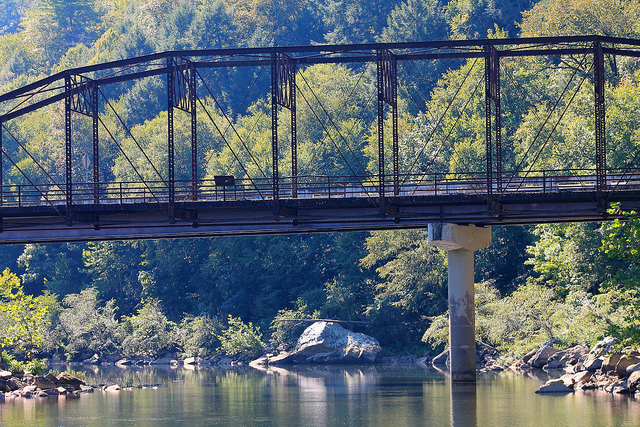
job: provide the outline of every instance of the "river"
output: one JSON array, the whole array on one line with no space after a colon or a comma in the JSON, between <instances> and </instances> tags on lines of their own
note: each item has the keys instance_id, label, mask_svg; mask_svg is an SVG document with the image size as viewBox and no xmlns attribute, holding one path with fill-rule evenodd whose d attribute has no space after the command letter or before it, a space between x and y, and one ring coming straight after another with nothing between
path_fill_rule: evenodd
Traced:
<instances>
[{"instance_id":1,"label":"river","mask_svg":"<svg viewBox=\"0 0 640 427\"><path fill-rule=\"evenodd\" d=\"M124 370L112 367L85 368L86 382L127 385L162 384L155 387L71 396L7 400L0 404L0 426L232 426L453 426L640 426L640 401L633 398L600 392L581 392L565 395L540 395L534 394L543 379L531 379L515 373L480 374L476 386L452 385L441 372L414 366L321 367L275 368L265 372L247 368L222 369L204 368L191 370L183 368L131 368Z\"/></svg>"}]
</instances>

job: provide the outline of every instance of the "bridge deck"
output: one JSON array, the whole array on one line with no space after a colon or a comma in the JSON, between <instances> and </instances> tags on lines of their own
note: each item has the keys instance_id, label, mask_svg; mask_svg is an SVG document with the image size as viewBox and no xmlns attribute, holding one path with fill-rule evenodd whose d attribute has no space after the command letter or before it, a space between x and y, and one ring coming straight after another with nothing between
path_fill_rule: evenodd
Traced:
<instances>
[{"instance_id":1,"label":"bridge deck","mask_svg":"<svg viewBox=\"0 0 640 427\"><path fill-rule=\"evenodd\" d=\"M390 185L382 198L376 185L342 185L321 186L318 182L298 186L296 194L281 186L277 201L267 189L251 188L241 184L230 187L209 187L202 185L196 188L186 187L176 191L176 202L169 204L164 187L129 183L112 183L104 186L80 189L73 194L72 204L67 204L66 193L61 189L16 187L4 191L0 212L2 219L1 239L3 244L54 241L112 240L116 239L261 234L396 229L425 227L430 222L450 222L480 225L510 225L551 222L594 221L612 218L603 207L615 202L625 209L640 208L640 175L608 176L605 192L596 192L595 175L571 176L562 175L504 180L501 188L492 188L492 195L487 190L486 181L474 180L416 182L402 185L396 190Z\"/></svg>"}]
</instances>

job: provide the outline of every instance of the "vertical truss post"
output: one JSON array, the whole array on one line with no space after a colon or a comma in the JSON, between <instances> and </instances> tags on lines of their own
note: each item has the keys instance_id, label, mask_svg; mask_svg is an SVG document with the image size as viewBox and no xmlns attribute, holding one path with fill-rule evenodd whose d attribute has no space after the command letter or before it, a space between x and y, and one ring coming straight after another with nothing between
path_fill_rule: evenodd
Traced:
<instances>
[{"instance_id":1,"label":"vertical truss post","mask_svg":"<svg viewBox=\"0 0 640 427\"><path fill-rule=\"evenodd\" d=\"M378 193L381 199L384 198L384 93L384 73L383 69L384 67L381 50L379 50L376 55L377 77L378 99L378 186Z\"/></svg>"},{"instance_id":2,"label":"vertical truss post","mask_svg":"<svg viewBox=\"0 0 640 427\"><path fill-rule=\"evenodd\" d=\"M196 93L196 75L195 70L192 66L190 69L189 82L189 96L191 119L191 173L192 183L191 181L192 189L192 200L197 200L198 192L198 178L199 174L198 167L197 127Z\"/></svg>"},{"instance_id":3,"label":"vertical truss post","mask_svg":"<svg viewBox=\"0 0 640 427\"><path fill-rule=\"evenodd\" d=\"M392 145L393 181L394 195L398 195L400 191L399 180L398 129L397 92L397 64L395 56L390 50L382 50L377 52L377 79L378 101L378 145L379 165L380 197L384 197L385 158L384 153L384 105L385 103L391 107L392 111Z\"/></svg>"},{"instance_id":4,"label":"vertical truss post","mask_svg":"<svg viewBox=\"0 0 640 427\"><path fill-rule=\"evenodd\" d=\"M72 207L73 200L72 193L72 125L71 121L72 101L74 93L71 75L66 75L65 78L65 158L65 184L66 206L66 217L67 225L71 225L73 220Z\"/></svg>"},{"instance_id":5,"label":"vertical truss post","mask_svg":"<svg viewBox=\"0 0 640 427\"><path fill-rule=\"evenodd\" d=\"M95 205L99 203L99 185L100 181L99 168L100 159L99 150L99 124L98 101L98 85L94 82L91 92L92 120L93 136L92 140L93 162L93 196Z\"/></svg>"},{"instance_id":6,"label":"vertical truss post","mask_svg":"<svg viewBox=\"0 0 640 427\"><path fill-rule=\"evenodd\" d=\"M174 210L175 194L175 166L174 133L174 101L175 95L174 90L176 85L174 85L174 60L173 56L169 55L167 57L167 111L168 115L167 122L167 144L168 166L168 197L170 221L172 221L175 214Z\"/></svg>"},{"instance_id":7,"label":"vertical truss post","mask_svg":"<svg viewBox=\"0 0 640 427\"><path fill-rule=\"evenodd\" d=\"M378 96L377 105L378 127L378 163L379 169L378 173L379 189L379 197L384 199L385 175L384 141L384 73L383 52L378 49L377 56L377 86Z\"/></svg>"},{"instance_id":8,"label":"vertical truss post","mask_svg":"<svg viewBox=\"0 0 640 427\"><path fill-rule=\"evenodd\" d=\"M493 195L494 185L498 193L502 191L502 165L501 112L500 89L500 75L499 56L497 50L492 46L485 46L485 116L487 183L487 190L489 198ZM495 118L495 183L493 178L494 174L493 166L494 152L493 141L492 114Z\"/></svg>"},{"instance_id":9,"label":"vertical truss post","mask_svg":"<svg viewBox=\"0 0 640 427\"><path fill-rule=\"evenodd\" d=\"M170 92L171 100L170 104L172 109L178 109L190 114L191 130L191 199L197 200L198 170L197 126L196 97L196 76L195 69L190 61L184 58L172 58L171 63L171 83ZM174 134L172 126L171 128L172 139ZM173 120L173 110L171 114ZM175 164L173 169L175 170Z\"/></svg>"},{"instance_id":10,"label":"vertical truss post","mask_svg":"<svg viewBox=\"0 0 640 427\"><path fill-rule=\"evenodd\" d=\"M604 58L602 46L600 41L594 41L594 80L595 102L595 123L596 163L596 189L599 207L604 208L604 202L603 193L606 189L606 145L605 122L605 97L604 88L605 84L604 77Z\"/></svg>"},{"instance_id":11,"label":"vertical truss post","mask_svg":"<svg viewBox=\"0 0 640 427\"><path fill-rule=\"evenodd\" d=\"M3 133L4 123L0 118L0 205L4 204L3 203L3 157L4 159L3 150Z\"/></svg>"},{"instance_id":12,"label":"vertical truss post","mask_svg":"<svg viewBox=\"0 0 640 427\"><path fill-rule=\"evenodd\" d=\"M287 55L283 54L276 54L276 69L277 81L276 86L277 90L276 101L276 105L290 110L291 128L291 150L292 160L291 158L292 197L297 197L298 181L297 156L297 132L296 109L296 84L295 80L296 66L294 59Z\"/></svg>"},{"instance_id":13,"label":"vertical truss post","mask_svg":"<svg viewBox=\"0 0 640 427\"><path fill-rule=\"evenodd\" d=\"M278 124L278 81L278 53L274 52L273 51L271 59L271 105L272 113L271 117L272 121L271 125L272 127L272 183L273 199L276 203L279 198L278 159L278 132L277 128Z\"/></svg>"},{"instance_id":14,"label":"vertical truss post","mask_svg":"<svg viewBox=\"0 0 640 427\"><path fill-rule=\"evenodd\" d=\"M100 161L99 154L99 122L98 99L98 82L80 75L70 75L69 80L68 94L69 100L69 119L72 111L92 118L92 151L93 173L93 199L94 203L99 203L99 165ZM69 133L68 153L71 160L71 125L66 128ZM68 165L70 167L71 161Z\"/></svg>"}]
</instances>

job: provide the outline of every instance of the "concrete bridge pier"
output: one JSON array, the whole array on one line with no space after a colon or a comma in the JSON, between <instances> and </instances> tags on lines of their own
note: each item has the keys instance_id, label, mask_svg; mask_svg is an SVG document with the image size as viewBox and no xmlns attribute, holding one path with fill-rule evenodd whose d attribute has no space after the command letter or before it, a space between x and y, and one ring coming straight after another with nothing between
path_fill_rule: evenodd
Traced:
<instances>
[{"instance_id":1,"label":"concrete bridge pier","mask_svg":"<svg viewBox=\"0 0 640 427\"><path fill-rule=\"evenodd\" d=\"M429 243L439 248L447 251L448 263L449 332L450 356L450 370L452 382L476 382L475 319L474 272L474 252L491 245L491 228L449 224L433 223L428 226Z\"/></svg>"}]
</instances>

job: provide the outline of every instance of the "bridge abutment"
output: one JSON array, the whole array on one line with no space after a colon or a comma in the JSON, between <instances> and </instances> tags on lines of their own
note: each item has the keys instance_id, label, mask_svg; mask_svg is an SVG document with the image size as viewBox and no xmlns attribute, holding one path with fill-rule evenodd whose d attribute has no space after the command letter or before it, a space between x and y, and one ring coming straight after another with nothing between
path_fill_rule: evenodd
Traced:
<instances>
[{"instance_id":1,"label":"bridge abutment","mask_svg":"<svg viewBox=\"0 0 640 427\"><path fill-rule=\"evenodd\" d=\"M474 269L474 252L491 245L491 228L447 224L433 223L428 225L429 243L439 248L447 251L448 261L449 332L451 381L456 382L476 382L475 320Z\"/></svg>"}]
</instances>

